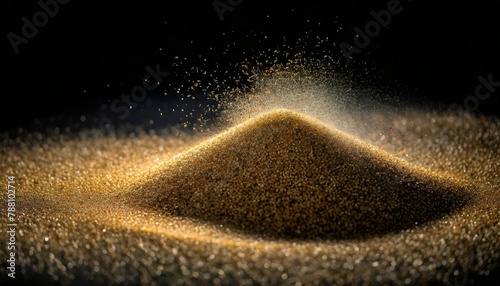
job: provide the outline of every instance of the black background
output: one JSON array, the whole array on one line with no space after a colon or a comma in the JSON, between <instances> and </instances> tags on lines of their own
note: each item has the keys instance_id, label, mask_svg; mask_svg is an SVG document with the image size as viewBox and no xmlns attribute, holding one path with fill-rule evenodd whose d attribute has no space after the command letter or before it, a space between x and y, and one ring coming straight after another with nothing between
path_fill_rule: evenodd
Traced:
<instances>
[{"instance_id":1,"label":"black background","mask_svg":"<svg viewBox=\"0 0 500 286\"><path fill-rule=\"evenodd\" d=\"M500 1L448 1L400 0L404 11L392 17L389 27L384 29L348 64L338 46L342 42L353 43L355 25L362 28L373 19L369 11L386 9L388 1L256 1L244 0L231 11L226 11L222 22L211 1L162 1L154 0L132 1L91 1L73 0L59 7L58 13L27 43L19 45L19 53L15 53L7 36L11 32L21 35L22 17L30 19L41 9L37 1L2 0L0 4L1 67L0 71L1 119L1 130L32 126L35 118L45 118L59 114L79 115L99 108L103 103L107 104L140 83L146 72L144 67L160 65L163 70L173 72L150 96L159 96L187 80L174 74L173 64L184 58L183 67L198 66L202 58L209 58L208 63L221 70L244 58L243 51L251 50L256 53L282 45L284 36L289 44L306 35L312 37L327 37L332 44L330 54L359 80L370 76L372 85L391 86L410 90L405 96L418 100L462 105L465 97L474 93L479 77L492 74L493 80L500 81ZM500 115L500 87L488 99L481 102L477 112ZM173 106L178 98L168 95L163 99ZM165 114L165 119L175 121L176 117Z\"/></svg>"}]
</instances>

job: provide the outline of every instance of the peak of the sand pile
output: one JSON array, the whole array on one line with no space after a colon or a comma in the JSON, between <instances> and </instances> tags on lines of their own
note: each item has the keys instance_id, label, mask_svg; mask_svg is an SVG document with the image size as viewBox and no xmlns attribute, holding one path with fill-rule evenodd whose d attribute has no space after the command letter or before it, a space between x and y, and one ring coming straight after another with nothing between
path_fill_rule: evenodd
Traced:
<instances>
[{"instance_id":1,"label":"peak of the sand pile","mask_svg":"<svg viewBox=\"0 0 500 286\"><path fill-rule=\"evenodd\" d=\"M311 118L304 115L298 112L289 109L281 108L279 109L275 109L265 112L262 113L256 116L255 119L263 118L272 116L277 117L281 117L282 119L297 120L307 120L307 119L311 120Z\"/></svg>"},{"instance_id":2,"label":"peak of the sand pile","mask_svg":"<svg viewBox=\"0 0 500 286\"><path fill-rule=\"evenodd\" d=\"M155 171L148 181L139 186L145 207L177 216L187 217L232 228L238 231L278 238L319 239L339 239L362 238L402 230L440 218L464 206L472 198L466 190L448 180L413 166L365 143L299 113L284 109L278 109L257 116L197 146Z\"/></svg>"},{"instance_id":3,"label":"peak of the sand pile","mask_svg":"<svg viewBox=\"0 0 500 286\"><path fill-rule=\"evenodd\" d=\"M281 108L279 109L275 109L265 112L261 113L237 126L234 127L237 128L254 124L258 124L259 122L276 120L279 121L296 121L297 123L301 122L303 124L319 123L318 121L312 118L295 111L289 109Z\"/></svg>"}]
</instances>

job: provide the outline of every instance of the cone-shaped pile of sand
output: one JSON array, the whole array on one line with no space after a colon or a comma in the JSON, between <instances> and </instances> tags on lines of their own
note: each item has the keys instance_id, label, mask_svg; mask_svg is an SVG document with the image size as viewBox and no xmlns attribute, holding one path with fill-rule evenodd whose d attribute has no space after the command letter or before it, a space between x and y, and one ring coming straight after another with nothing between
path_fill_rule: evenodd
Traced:
<instances>
[{"instance_id":1,"label":"cone-shaped pile of sand","mask_svg":"<svg viewBox=\"0 0 500 286\"><path fill-rule=\"evenodd\" d=\"M145 198L140 202L147 206L177 216L183 216L224 225L242 231L275 237L298 238L359 238L404 229L431 220L440 218L452 211L465 205L470 199L470 195L458 186L395 158L352 137L294 112L279 110L264 115L233 128L179 156L156 171L147 182L136 187L132 193Z\"/></svg>"}]
</instances>

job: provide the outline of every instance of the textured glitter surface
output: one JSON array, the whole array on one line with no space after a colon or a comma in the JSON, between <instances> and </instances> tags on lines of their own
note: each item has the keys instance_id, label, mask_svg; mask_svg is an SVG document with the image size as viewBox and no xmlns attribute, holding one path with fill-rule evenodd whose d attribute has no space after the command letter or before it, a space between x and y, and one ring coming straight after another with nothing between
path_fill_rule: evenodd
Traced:
<instances>
[{"instance_id":1,"label":"textured glitter surface","mask_svg":"<svg viewBox=\"0 0 500 286\"><path fill-rule=\"evenodd\" d=\"M246 121L210 138L152 132L123 135L104 135L82 132L75 136L31 133L20 137L2 136L1 174L16 176L18 187L18 282L70 285L121 284L241 285L268 284L304 285L324 284L333 285L399 285L496 283L500 264L500 120L463 114L413 111L403 114L380 115L376 112L365 112L362 119L342 122L342 131L298 113L282 110L275 110ZM6 237L6 227L2 220L1 235ZM6 268L0 270L1 280L6 279ZM6 249L2 247L0 254L4 258Z\"/></svg>"}]
</instances>

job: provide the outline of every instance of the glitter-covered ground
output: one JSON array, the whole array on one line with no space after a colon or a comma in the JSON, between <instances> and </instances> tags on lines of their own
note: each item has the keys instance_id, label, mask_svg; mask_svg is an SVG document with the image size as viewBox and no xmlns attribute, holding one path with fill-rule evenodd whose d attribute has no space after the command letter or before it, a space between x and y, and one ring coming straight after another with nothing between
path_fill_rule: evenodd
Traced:
<instances>
[{"instance_id":1,"label":"glitter-covered ground","mask_svg":"<svg viewBox=\"0 0 500 286\"><path fill-rule=\"evenodd\" d=\"M197 190L200 186L193 180L203 178L205 169L197 169L194 159L197 153L211 159L211 153L237 151L209 149L219 138L207 140L212 134L190 135L173 131L138 132L120 135L86 131L73 135L32 133L17 137L2 136L1 174L14 174L17 180L18 246L18 279L29 284L41 282L65 285L126 284L216 284L278 284L297 285L320 284L349 284L418 285L430 283L456 285L498 281L500 262L500 121L496 118L485 118L459 112L432 112L409 109L397 112L364 111L359 117L343 115L339 124L317 112L319 121L308 127L278 112L273 115L278 129L286 127L278 121L293 122L288 130L263 129L261 136L238 137L246 141L238 141L230 133L247 132L248 124L237 126L223 136L250 148L245 160L262 154L254 145L267 136L289 136L295 132L316 132L315 139L324 137L317 127L326 124L337 129L343 141L333 141L334 145L345 142L343 162L349 170L349 156L366 159L379 157L400 167L392 174L409 174L419 172L429 177L416 179L448 182L451 190L463 190L473 199L439 217L434 216L413 227L402 227L390 233L360 237L348 235L337 237L322 236L321 230L334 231L339 229L312 226L316 239L299 235L282 236L279 230L273 233L273 223L264 223L261 229L253 218L241 222L245 231L233 226L243 215L234 215L225 224L217 205L204 212L203 202L215 202L227 199L236 204L235 198L226 198L217 190ZM182 192L175 184L182 181L183 187L195 192L201 199L189 202L177 201L192 209L175 213L172 204L159 209L156 201L145 204L145 199L154 199L160 189ZM359 225L373 225L379 229L384 207L377 204L384 201L374 197ZM176 179L154 180L161 173L181 164L194 166ZM348 190L360 183L358 174L351 179L352 172L339 170L338 180L348 184L342 187ZM422 207L422 212L434 213L432 199L427 202L417 202L408 208ZM235 121L244 122L243 117L257 118L256 111L240 111L234 114ZM259 172L240 166L241 170L231 176L242 177L245 172ZM309 139L298 136L292 139L300 147ZM441 189L433 190L426 185L415 189L439 193ZM278 219L286 219L278 207L275 211ZM399 182L396 175L393 182L401 189L404 176ZM267 201L272 205L281 199L272 196ZM224 176L218 176L216 183L224 186ZM397 215L408 215L403 204ZM359 144L350 150L345 140ZM347 215L340 222L357 222ZM356 197L360 203L368 203L367 198ZM233 214L238 209L228 208L225 213ZM227 156L227 164L234 164L233 157ZM4 237L6 228L2 220L1 232ZM0 271L3 280L6 276L6 267ZM310 112L297 108L299 112L312 116ZM165 199L166 203L175 204L175 199ZM6 258L6 249L2 247L1 256ZM298 203L303 212L308 205ZM449 203L457 198L448 194ZM251 212L258 212L256 208L245 208ZM314 217L308 216L309 222L315 223ZM293 170L291 166L280 169L287 171ZM392 218L407 221L408 217ZM373 188L368 184L365 194ZM371 180L375 174L366 174ZM185 171L176 170L178 176ZM202 198L210 193L213 197Z\"/></svg>"}]
</instances>

